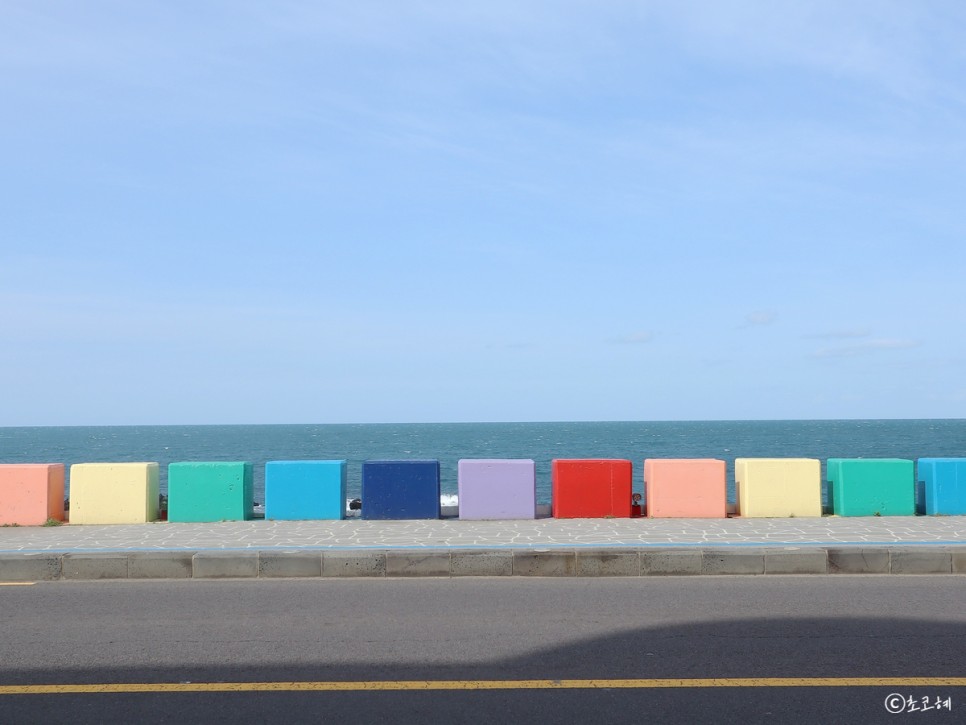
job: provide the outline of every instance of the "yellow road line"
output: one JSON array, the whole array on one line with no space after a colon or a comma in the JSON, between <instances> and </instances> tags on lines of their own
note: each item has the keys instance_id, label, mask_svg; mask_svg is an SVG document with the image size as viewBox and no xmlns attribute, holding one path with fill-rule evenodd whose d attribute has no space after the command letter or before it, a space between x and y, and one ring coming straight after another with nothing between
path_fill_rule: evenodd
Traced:
<instances>
[{"instance_id":1,"label":"yellow road line","mask_svg":"<svg viewBox=\"0 0 966 725\"><path fill-rule=\"evenodd\" d=\"M352 691L400 691L558 689L612 689L785 687L966 687L966 677L820 677L816 678L741 678L663 679L481 680L355 681L251 682L118 683L84 684L1 685L0 695L37 694L106 694L141 693L241 692Z\"/></svg>"},{"instance_id":2,"label":"yellow road line","mask_svg":"<svg viewBox=\"0 0 966 725\"><path fill-rule=\"evenodd\" d=\"M0 586L30 586L35 584L37 582L0 582Z\"/></svg>"}]
</instances>

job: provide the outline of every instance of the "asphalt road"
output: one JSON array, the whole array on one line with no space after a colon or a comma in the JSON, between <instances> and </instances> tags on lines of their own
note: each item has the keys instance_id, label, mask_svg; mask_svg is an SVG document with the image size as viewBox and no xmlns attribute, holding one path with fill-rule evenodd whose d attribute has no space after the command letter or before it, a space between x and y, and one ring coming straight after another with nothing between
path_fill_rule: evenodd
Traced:
<instances>
[{"instance_id":1,"label":"asphalt road","mask_svg":"<svg viewBox=\"0 0 966 725\"><path fill-rule=\"evenodd\" d=\"M674 722L874 723L903 721L962 722L966 717L966 686L916 684L906 678L966 677L966 576L806 576L591 579L445 579L54 582L0 587L0 723L213 722L237 723ZM37 685L109 685L132 683L169 691L37 694ZM888 714L884 702L891 693L913 698L920 709L925 696L931 710ZM833 686L769 687L769 678L838 678ZM211 693L209 683L264 683L254 690ZM473 689L501 680L501 689L421 690L442 680ZM739 687L695 687L693 680L741 678ZM896 677L889 686L857 686L853 678ZM335 690L332 683L358 682L350 687L397 687L393 690ZM684 680L675 687L656 687L656 680ZM11 694L11 686L28 686L31 694ZM314 691L284 691L298 686L318 688ZM934 706L949 699L951 710ZM576 680L575 689L557 689Z\"/></svg>"}]
</instances>

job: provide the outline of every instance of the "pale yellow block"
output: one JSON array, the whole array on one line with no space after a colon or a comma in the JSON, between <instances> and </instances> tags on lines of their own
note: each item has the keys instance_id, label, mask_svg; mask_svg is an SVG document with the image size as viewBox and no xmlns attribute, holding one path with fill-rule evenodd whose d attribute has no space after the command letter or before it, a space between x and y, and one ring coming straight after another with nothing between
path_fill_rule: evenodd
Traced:
<instances>
[{"instance_id":1,"label":"pale yellow block","mask_svg":"<svg viewBox=\"0 0 966 725\"><path fill-rule=\"evenodd\" d=\"M69 523L74 524L107 524L142 523L157 520L159 504L159 463L146 463L91 463L75 464L70 467L69 492Z\"/></svg>"},{"instance_id":2,"label":"pale yellow block","mask_svg":"<svg viewBox=\"0 0 966 725\"><path fill-rule=\"evenodd\" d=\"M819 459L793 458L740 458L735 460L735 476L739 516L747 517L816 517L822 515L821 494L821 468Z\"/></svg>"}]
</instances>

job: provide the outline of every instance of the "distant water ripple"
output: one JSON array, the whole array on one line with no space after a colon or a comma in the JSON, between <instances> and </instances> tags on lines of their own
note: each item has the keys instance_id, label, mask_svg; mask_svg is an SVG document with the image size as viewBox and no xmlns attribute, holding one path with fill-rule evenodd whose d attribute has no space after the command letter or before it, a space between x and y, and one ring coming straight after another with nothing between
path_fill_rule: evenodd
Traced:
<instances>
[{"instance_id":1,"label":"distant water ripple","mask_svg":"<svg viewBox=\"0 0 966 725\"><path fill-rule=\"evenodd\" d=\"M460 458L531 458L536 462L538 503L550 502L550 461L555 458L626 458L634 461L634 490L642 490L642 463L645 458L718 458L727 461L729 499L734 500L733 461L739 457L809 457L824 460L831 457L892 457L913 459L936 456L966 457L966 420L934 420L743 421L405 424L255 425L0 428L0 463L61 462L68 465L83 462L157 461L160 465L162 492L166 491L167 464L177 461L248 461L254 464L256 501L264 501L264 463L270 460L347 459L349 497L360 495L361 462L367 459L401 459L438 458L441 464L443 494L455 494L457 489L457 463Z\"/></svg>"}]
</instances>

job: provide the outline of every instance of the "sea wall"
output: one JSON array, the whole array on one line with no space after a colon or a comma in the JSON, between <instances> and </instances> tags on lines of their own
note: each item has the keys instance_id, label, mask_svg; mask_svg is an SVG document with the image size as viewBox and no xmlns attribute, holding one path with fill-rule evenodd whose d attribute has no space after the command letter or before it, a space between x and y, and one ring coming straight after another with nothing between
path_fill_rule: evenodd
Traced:
<instances>
[{"instance_id":1,"label":"sea wall","mask_svg":"<svg viewBox=\"0 0 966 725\"><path fill-rule=\"evenodd\" d=\"M310 520L342 519L358 508L363 519L431 519L454 514L466 519L535 518L544 513L535 501L532 459L461 459L456 483L462 496L455 511L440 506L440 462L438 460L374 460L362 462L362 495L358 507L346 509L346 461L268 461L265 495L270 505L264 509L253 500L252 462L176 462L168 465L168 495L158 496L158 463L82 463L69 466L66 512L60 506L65 485L63 463L0 464L0 525L26 525L67 520L74 524L142 523L166 518L181 522L244 520L255 518ZM674 518L757 517L966 515L966 458L875 459L871 458L829 458L824 482L818 458L735 458L737 502L730 510L726 503L725 461L718 459L645 459L637 470L630 459L557 459L552 462L552 516L560 518ZM633 480L639 479L645 499L633 493Z\"/></svg>"}]
</instances>

